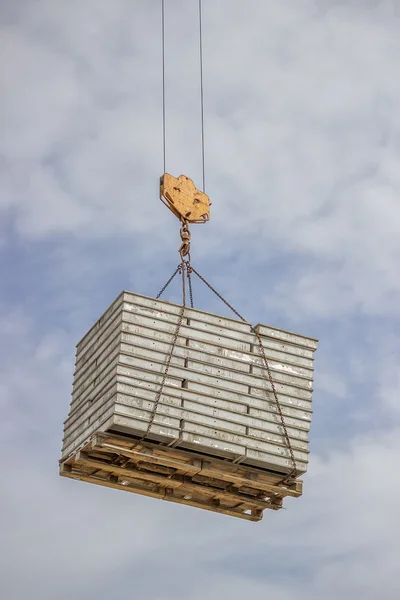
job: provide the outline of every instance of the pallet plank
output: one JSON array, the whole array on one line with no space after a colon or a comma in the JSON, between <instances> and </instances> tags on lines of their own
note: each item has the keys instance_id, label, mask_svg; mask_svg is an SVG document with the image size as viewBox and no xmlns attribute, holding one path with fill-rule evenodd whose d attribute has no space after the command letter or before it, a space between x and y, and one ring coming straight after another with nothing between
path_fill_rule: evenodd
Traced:
<instances>
[{"instance_id":1,"label":"pallet plank","mask_svg":"<svg viewBox=\"0 0 400 600\"><path fill-rule=\"evenodd\" d=\"M267 484L260 479L264 476L255 471L247 473L246 477L234 473L235 469L240 471L241 467L222 461L205 461L193 458L185 451L159 446L146 442L137 443L126 437L104 432L93 436L82 448L65 461L60 460L60 475L66 477L151 497L174 502L252 521L261 521L264 510L281 510L284 496L300 496L299 481L293 486ZM163 474L158 471L161 464L167 469Z\"/></svg>"}]
</instances>

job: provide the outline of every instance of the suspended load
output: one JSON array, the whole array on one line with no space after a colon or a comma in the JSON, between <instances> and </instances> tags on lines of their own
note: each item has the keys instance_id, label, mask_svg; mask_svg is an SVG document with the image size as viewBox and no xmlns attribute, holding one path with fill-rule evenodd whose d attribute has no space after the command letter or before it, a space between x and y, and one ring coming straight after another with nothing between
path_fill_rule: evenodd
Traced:
<instances>
[{"instance_id":1,"label":"suspended load","mask_svg":"<svg viewBox=\"0 0 400 600\"><path fill-rule=\"evenodd\" d=\"M72 398L69 415L65 423L60 475L75 479L209 510L254 521L261 521L264 509L280 510L285 496L299 497L302 493L301 476L307 471L309 434L312 412L313 356L317 346L316 340L265 325L252 326L241 320L228 318L162 300L124 291L77 345Z\"/></svg>"}]
</instances>

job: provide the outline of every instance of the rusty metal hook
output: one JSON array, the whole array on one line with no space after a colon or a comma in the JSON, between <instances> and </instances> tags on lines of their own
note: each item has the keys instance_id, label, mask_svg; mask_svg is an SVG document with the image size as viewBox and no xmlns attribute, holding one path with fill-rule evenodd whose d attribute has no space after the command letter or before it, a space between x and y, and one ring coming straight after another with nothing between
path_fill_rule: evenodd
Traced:
<instances>
[{"instance_id":1,"label":"rusty metal hook","mask_svg":"<svg viewBox=\"0 0 400 600\"><path fill-rule=\"evenodd\" d=\"M180 230L180 234L182 243L179 249L179 252L182 258L188 255L190 251L190 246L191 234L189 229L189 225L187 221L182 219L182 225Z\"/></svg>"}]
</instances>

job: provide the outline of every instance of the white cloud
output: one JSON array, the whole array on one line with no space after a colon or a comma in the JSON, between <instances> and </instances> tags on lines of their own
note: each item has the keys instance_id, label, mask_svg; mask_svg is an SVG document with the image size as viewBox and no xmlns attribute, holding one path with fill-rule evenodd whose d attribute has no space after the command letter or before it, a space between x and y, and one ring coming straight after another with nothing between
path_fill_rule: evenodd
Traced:
<instances>
[{"instance_id":1,"label":"white cloud","mask_svg":"<svg viewBox=\"0 0 400 600\"><path fill-rule=\"evenodd\" d=\"M160 3L144 1L21 1L2 7L0 87L0 210L11 227L0 246L9 268L0 309L0 397L3 415L0 424L4 492L0 501L4 554L0 578L4 600L20 600L27 597L71 599L151 597L155 600L240 597L258 594L276 598L394 600L400 595L397 573L400 549L396 534L399 487L396 471L399 453L397 324L399 300L400 223L399 10L396 1L274 1L204 0L207 189L212 197L212 222L193 230L195 261L211 266L207 276L244 312L264 322L294 323L297 331L319 336L312 456L302 498L256 525L61 479L56 472L64 420L68 408L75 342L124 286L141 292L162 285L178 248L178 225L158 201L158 178L161 173ZM167 81L168 171L201 181L196 13L198 2L167 3Z\"/></svg>"},{"instance_id":2,"label":"white cloud","mask_svg":"<svg viewBox=\"0 0 400 600\"><path fill-rule=\"evenodd\" d=\"M394 3L275 3L228 3L221 0L204 7L207 180L213 203L213 230L198 235L212 236L201 254L257 251L267 256L287 253L318 261L309 274L296 273L288 283L296 299L286 307L324 316L331 311L394 312L399 298L397 267L400 256L400 218L398 161L400 122L397 109L400 90L397 74L399 39ZM30 238L41 239L54 233L69 232L83 238L126 235L158 229L165 245L174 230L157 199L158 178L162 168L159 13L156 6L140 1L135 8L121 1L106 9L105 3L53 3L44 0L19 13L19 21L2 29L2 54L10 58L3 63L2 112L6 117L1 148L7 160L3 181L2 205L15 210L17 231ZM200 151L198 91L198 63L195 26L196 7L183 3L179 13L167 6L167 80L168 170L190 173L200 185ZM161 243L154 246L153 253L161 251ZM183 34L171 35L177 26ZM185 23L191 35L183 35Z\"/></svg>"},{"instance_id":3,"label":"white cloud","mask_svg":"<svg viewBox=\"0 0 400 600\"><path fill-rule=\"evenodd\" d=\"M43 350L48 343L46 338L37 344L32 359L24 361L24 378L27 385L13 389L14 405L9 407L13 420L20 425L9 434L2 423L3 452L17 436L20 441L3 467L3 478L7 481L1 503L3 542L7 552L3 558L2 586L6 600L24 598L28 590L44 598L102 597L102 590L107 584L118 585L120 599L132 593L132 572L140 563L148 574L161 567L176 584L175 597L197 600L209 589L208 596L216 599L227 593L234 599L246 594L275 592L277 597L290 598L295 593L300 598L351 599L364 592L366 600L376 598L384 582L383 599L394 600L398 595L397 563L400 551L395 528L399 482L395 476L400 437L398 429L355 438L348 450L332 452L326 460L314 453L301 500L287 500L284 512L266 514L262 523L255 525L95 487L58 478L56 462L58 454L55 431L50 430L66 408L66 399L62 399L68 377L58 350L49 357ZM148 576L136 578L136 593L142 593L140 586L148 587L153 598L172 598L162 578ZM33 413L26 404L30 423L21 418L19 400L35 406ZM42 365L53 372L50 385L44 385Z\"/></svg>"},{"instance_id":4,"label":"white cloud","mask_svg":"<svg viewBox=\"0 0 400 600\"><path fill-rule=\"evenodd\" d=\"M287 499L283 512L266 514L262 523L257 525L59 478L56 467L60 452L62 422L67 414L73 366L73 341L70 320L61 329L37 323L22 309L17 307L10 313L4 313L0 322L4 345L1 363L2 403L0 450L9 458L3 466L3 480L7 481L1 502L3 542L7 552L2 561L3 598L10 600L24 598L28 589L45 600L56 595L61 599L81 594L82 598L102 598L108 585L117 586L122 599L132 592L132 571L135 575L136 593L147 593L166 600L174 596L196 600L209 588L210 598L219 598L223 590L235 599L244 594L272 593L284 599L292 597L295 591L299 598L352 599L361 593L373 600L385 581L385 600L395 600L399 590L396 573L400 551L395 528L400 481L395 476L400 448L400 432L395 419L384 429L373 427L373 431L337 443L322 456L313 443L309 473L305 478L303 498L297 500ZM327 364L318 366L324 383L315 406L315 419L321 419L333 379ZM357 370L341 372L342 384L336 391L339 397L338 411L342 412L343 388L349 390L361 375ZM385 378L385 361L374 365L378 377ZM388 378L386 391L395 396L397 383ZM387 397L378 393L375 400L385 412ZM150 579L148 573L158 565L164 576ZM336 418L331 427L336 429L340 421Z\"/></svg>"}]
</instances>

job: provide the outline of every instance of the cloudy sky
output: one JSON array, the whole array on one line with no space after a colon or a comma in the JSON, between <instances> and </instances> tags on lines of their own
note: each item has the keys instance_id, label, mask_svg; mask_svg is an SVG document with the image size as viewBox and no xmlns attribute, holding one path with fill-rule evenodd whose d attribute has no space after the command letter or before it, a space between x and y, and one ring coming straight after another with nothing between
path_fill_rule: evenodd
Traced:
<instances>
[{"instance_id":1,"label":"cloudy sky","mask_svg":"<svg viewBox=\"0 0 400 600\"><path fill-rule=\"evenodd\" d=\"M0 253L2 285L0 303L0 448L2 460L0 595L3 600L92 600L146 598L153 600L237 600L250 596L306 600L394 600L400 597L399 569L400 352L399 329L400 283L400 2L393 0L204 0L204 69L207 191L212 199L212 222L193 229L193 263L249 320L274 325L318 338L310 464L301 500L286 500L284 511L268 514L258 525L60 478L58 470L63 424L70 400L75 344L123 288L154 296L177 265L178 223L158 200L158 179L162 171L160 0L0 0ZM201 185L197 0L166 0L167 170L176 175L184 172ZM197 307L227 314L209 294L196 285ZM173 288L167 298L177 301L179 289Z\"/></svg>"}]
</instances>

